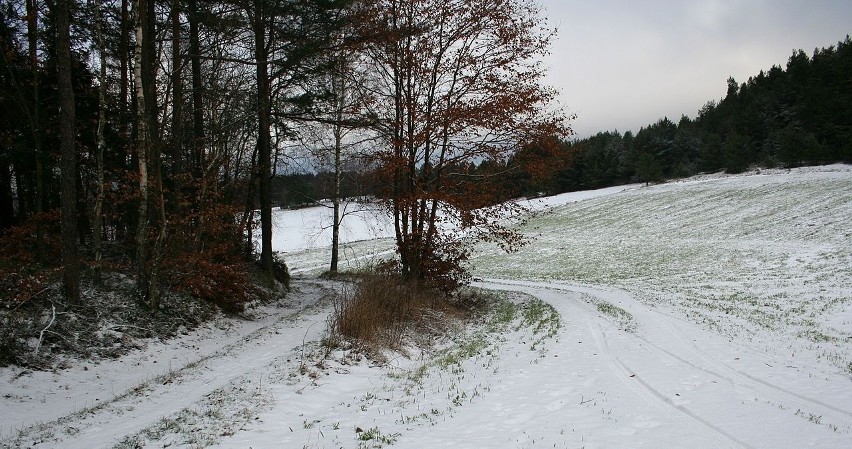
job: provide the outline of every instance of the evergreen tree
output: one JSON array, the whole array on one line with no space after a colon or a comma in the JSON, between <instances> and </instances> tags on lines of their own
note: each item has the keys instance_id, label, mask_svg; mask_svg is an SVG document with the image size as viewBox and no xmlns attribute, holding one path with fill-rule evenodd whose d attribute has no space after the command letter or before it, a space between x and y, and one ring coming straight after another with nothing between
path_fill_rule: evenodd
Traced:
<instances>
[{"instance_id":1,"label":"evergreen tree","mask_svg":"<svg viewBox=\"0 0 852 449\"><path fill-rule=\"evenodd\" d=\"M746 137L733 130L726 138L722 146L723 165L725 166L728 173L739 173L745 171L748 166L749 160L749 154L751 145Z\"/></svg>"}]
</instances>

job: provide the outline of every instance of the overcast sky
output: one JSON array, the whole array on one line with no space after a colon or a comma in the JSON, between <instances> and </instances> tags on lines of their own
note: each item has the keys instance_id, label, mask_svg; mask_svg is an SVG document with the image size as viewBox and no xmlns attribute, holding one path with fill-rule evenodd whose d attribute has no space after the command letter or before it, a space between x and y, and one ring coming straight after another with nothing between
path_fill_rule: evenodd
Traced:
<instances>
[{"instance_id":1,"label":"overcast sky","mask_svg":"<svg viewBox=\"0 0 852 449\"><path fill-rule=\"evenodd\" d=\"M676 122L684 114L694 118L699 108L708 101L721 99L725 95L727 78L732 75L740 83L773 65L784 67L793 50L801 48L810 56L816 47L834 45L852 31L852 0L540 0L550 25L558 27L558 37L546 62L549 70L548 82L561 90L561 101L566 110L579 116L571 123L578 138L608 130L635 131L666 116Z\"/></svg>"}]
</instances>

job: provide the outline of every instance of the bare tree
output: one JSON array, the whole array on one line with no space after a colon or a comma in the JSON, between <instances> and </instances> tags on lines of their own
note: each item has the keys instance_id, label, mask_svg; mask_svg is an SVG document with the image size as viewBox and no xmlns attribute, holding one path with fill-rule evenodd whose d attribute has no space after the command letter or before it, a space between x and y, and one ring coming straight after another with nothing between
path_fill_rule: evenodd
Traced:
<instances>
[{"instance_id":1,"label":"bare tree","mask_svg":"<svg viewBox=\"0 0 852 449\"><path fill-rule=\"evenodd\" d=\"M241 11L237 20L244 19L247 26L250 45L242 48L243 53L237 53L231 60L252 64L255 69L256 100L255 107L257 124L256 151L254 179L258 182L257 193L259 198L261 230L261 267L270 283L273 277L271 178L273 174L273 140L278 141L288 130L288 123L303 116L313 100L313 93L304 90L309 84L305 80L314 76L322 69L320 56L329 48L331 39L342 20L342 11L349 0L326 0L319 2L291 2L277 3L258 0L232 0L226 3ZM253 200L249 197L247 204Z\"/></svg>"},{"instance_id":2,"label":"bare tree","mask_svg":"<svg viewBox=\"0 0 852 449\"><path fill-rule=\"evenodd\" d=\"M341 212L341 192L342 160L343 142L345 131L343 122L347 107L348 88L347 83L347 65L345 55L341 55L337 67L333 70L331 86L334 97L333 106L334 120L332 124L332 133L334 141L333 151L334 159L334 171L332 201L333 205L332 241L330 265L329 271L336 274L338 270L339 254L340 228L342 219Z\"/></svg>"},{"instance_id":3,"label":"bare tree","mask_svg":"<svg viewBox=\"0 0 852 449\"><path fill-rule=\"evenodd\" d=\"M465 166L485 159L504 160L520 145L544 135L557 136L568 134L562 113L547 110L556 93L540 84L545 73L538 58L546 52L554 32L543 27L537 4L528 0L383 0L372 2L368 32L378 37L367 49L366 58L377 78L364 86L364 92L377 100L373 112L386 145L379 156L389 210L394 215L396 239L403 276L412 280L434 280L453 284L465 275L461 265L466 260L471 243L480 240L495 241L508 250L520 244L520 236L502 224L502 219L516 212L509 206L482 207L494 202L476 179L461 174Z\"/></svg>"},{"instance_id":4,"label":"bare tree","mask_svg":"<svg viewBox=\"0 0 852 449\"><path fill-rule=\"evenodd\" d=\"M171 27L171 65L172 111L170 148L172 169L174 173L182 173L183 121L183 99L184 95L183 82L182 25L181 27L182 0L172 0L170 13Z\"/></svg>"},{"instance_id":5,"label":"bare tree","mask_svg":"<svg viewBox=\"0 0 852 449\"><path fill-rule=\"evenodd\" d=\"M345 215L354 210L347 210L348 204L344 204L342 190L345 164L363 156L358 150L367 143L375 140L375 135L369 132L370 119L365 116L365 103L369 99L358 95L357 84L364 79L361 72L354 67L358 49L356 44L346 43L347 37L343 36L339 40L339 49L330 54L330 66L327 74L320 79L328 87L329 99L324 104L325 111L311 123L313 137L308 145L313 147L313 153L318 160L330 164L332 173L331 188L332 237L329 269L330 273L337 273L339 266L340 232ZM328 165L322 168L327 169Z\"/></svg>"},{"instance_id":6,"label":"bare tree","mask_svg":"<svg viewBox=\"0 0 852 449\"><path fill-rule=\"evenodd\" d=\"M256 67L257 105L258 130L257 141L257 178L259 182L259 193L261 220L261 266L270 283L273 279L272 228L271 183L271 101L269 63L271 50L267 43L266 38L270 21L269 5L263 0L254 0L253 8L249 10L251 14L251 27L254 39L254 55Z\"/></svg>"},{"instance_id":7,"label":"bare tree","mask_svg":"<svg viewBox=\"0 0 852 449\"><path fill-rule=\"evenodd\" d=\"M166 234L167 226L162 188L160 148L159 147L157 99L155 86L156 74L154 35L155 13L153 0L135 0L133 5L136 16L135 78L136 84L138 173L139 179L139 203L137 231L137 286L152 308L157 308L159 299L159 265ZM153 248L150 248L150 234L151 230L156 235ZM148 209L149 200L155 207L153 217ZM154 223L153 230L148 224Z\"/></svg>"}]
</instances>

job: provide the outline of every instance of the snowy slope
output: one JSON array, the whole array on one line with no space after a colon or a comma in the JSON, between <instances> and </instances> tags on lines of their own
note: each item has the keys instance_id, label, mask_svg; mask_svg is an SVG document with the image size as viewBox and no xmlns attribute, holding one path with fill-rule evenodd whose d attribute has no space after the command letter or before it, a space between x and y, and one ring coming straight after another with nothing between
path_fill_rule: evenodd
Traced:
<instances>
[{"instance_id":1,"label":"snowy slope","mask_svg":"<svg viewBox=\"0 0 852 449\"><path fill-rule=\"evenodd\" d=\"M333 210L329 204L294 210L280 209L273 210L273 250L285 253L297 252L312 249L324 248L331 245L332 237ZM345 202L341 208L343 217L340 233L340 243L347 243L391 237L394 230L391 218L379 205L372 203Z\"/></svg>"},{"instance_id":2,"label":"snowy slope","mask_svg":"<svg viewBox=\"0 0 852 449\"><path fill-rule=\"evenodd\" d=\"M849 166L840 165L730 177L706 177L630 191L564 206L529 223L533 241L520 252L506 256L489 249L474 262L478 275L523 280L561 281L618 287L631 293L645 305L666 310L729 337L752 343L760 350L803 357L833 365L825 369L852 370L852 208L852 172Z\"/></svg>"},{"instance_id":3,"label":"snowy slope","mask_svg":"<svg viewBox=\"0 0 852 449\"><path fill-rule=\"evenodd\" d=\"M0 447L29 447L418 448L719 447L852 448L852 203L852 166L837 165L731 176L711 175L652 187L631 186L550 197L535 204L546 211L523 228L532 241L520 252L508 256L483 246L472 263L481 287L508 291L520 305L542 300L561 316L561 326L543 334L541 323L516 319L498 326L487 320L443 343L443 352L397 355L380 367L341 351L326 352L319 346L330 307L328 294L342 285L302 278L285 303L253 310L253 320L223 320L170 342L150 341L147 348L118 360L82 365L53 373L35 373L12 368L0 369ZM283 248L293 271L315 272L325 265L327 250L316 240ZM373 226L365 225L344 252L355 266L392 249L388 240L362 240ZM298 228L277 235L285 239L316 234L318 226L306 218Z\"/></svg>"},{"instance_id":4,"label":"snowy slope","mask_svg":"<svg viewBox=\"0 0 852 449\"><path fill-rule=\"evenodd\" d=\"M325 206L316 206L297 210L273 209L273 250L281 253L293 274L318 274L328 269L332 236L331 227L333 221L332 208ZM340 259L341 269L359 269L371 266L394 252L394 245L391 239L395 233L392 218L380 205L373 203L348 203L342 221L340 239ZM544 211L553 207L600 197L638 188L640 185L628 185L581 192L572 192L550 197L528 200L523 200L523 205L532 211ZM259 230L254 237L259 246Z\"/></svg>"}]
</instances>

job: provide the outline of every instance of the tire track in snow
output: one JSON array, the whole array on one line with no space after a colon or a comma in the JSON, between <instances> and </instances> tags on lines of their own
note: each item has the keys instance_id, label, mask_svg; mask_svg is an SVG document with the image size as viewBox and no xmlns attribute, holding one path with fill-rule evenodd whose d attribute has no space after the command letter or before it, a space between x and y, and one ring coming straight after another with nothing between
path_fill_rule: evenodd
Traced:
<instances>
[{"instance_id":1,"label":"tire track in snow","mask_svg":"<svg viewBox=\"0 0 852 449\"><path fill-rule=\"evenodd\" d=\"M644 322L642 326L667 334L666 342L678 342L681 349L685 350L693 359L697 359L704 363L696 363L672 351L637 333L633 335L646 344L660 351L669 357L700 371L723 380L732 386L745 388L758 392L767 397L781 396L789 403L802 410L815 411L815 415L831 417L849 431L852 431L852 411L845 410L817 399L806 396L752 375L710 356L699 348L668 320L673 319L689 324L689 322L646 307L633 298L629 293L618 291L619 300L630 303L630 310L634 317L640 321L650 320L654 323ZM514 281L493 281L508 285L521 285L558 291L577 293L609 301L603 297L614 293L593 287L574 285L534 282ZM641 312L641 317L637 317L635 312Z\"/></svg>"},{"instance_id":2,"label":"tire track in snow","mask_svg":"<svg viewBox=\"0 0 852 449\"><path fill-rule=\"evenodd\" d=\"M555 306L569 307L574 313L568 316L583 319L600 353L606 357L610 372L630 391L645 403L652 406L674 420L694 430L696 434L704 435L708 439L716 442L722 447L738 447L751 449L753 447L681 405L676 404L655 388L634 374L635 372L620 358L615 355L609 344L607 335L599 321L594 319L597 315L584 303L565 297L565 293L584 293L560 288L556 288L552 285L528 282L516 282L501 280L489 280L482 286L506 290L518 290L534 296ZM557 299L549 295L560 295Z\"/></svg>"},{"instance_id":3,"label":"tire track in snow","mask_svg":"<svg viewBox=\"0 0 852 449\"><path fill-rule=\"evenodd\" d=\"M641 332L633 333L618 332L611 334L601 325L596 313L590 306L570 298L560 302L573 304L578 316L583 317L595 336L602 351L610 358L621 380L637 394L647 399L651 395L653 399L675 409L720 435L739 446L750 447L747 443L702 416L700 409L711 410L713 406L712 402L689 408L677 403L676 399L654 387L653 382L640 376L627 377L637 372L631 368L631 361L617 355L611 346L614 337L624 349L639 343L644 359L651 358L672 372L680 373L682 379L688 379L697 372L716 379L723 383L726 389L717 393L719 400L727 400L729 404L739 403L743 396L751 396L756 404L772 405L787 411L785 419L802 419L832 430L827 439L838 439L852 431L852 412L794 391L731 366L702 350L676 326L667 319L677 319L662 312L647 308L625 292L604 290L588 286L524 281L489 280L496 288L521 289L540 297L547 296L546 292L559 294L574 293L625 306L637 321ZM742 433L742 426L729 421L727 426L739 427ZM657 371L657 383L664 380ZM640 384L645 391L635 389L636 384Z\"/></svg>"},{"instance_id":4,"label":"tire track in snow","mask_svg":"<svg viewBox=\"0 0 852 449\"><path fill-rule=\"evenodd\" d=\"M671 399L648 383L625 363L620 357L615 356L609 346L607 334L600 323L592 323L589 314L584 314L583 316L595 339L598 346L609 358L619 375L619 380L638 396L645 398L650 403L655 401L675 410L690 419L704 426L710 433L704 432L707 436L714 437L721 442L733 443L740 447L749 448L753 447L742 441L683 406L674 403ZM642 388L638 388L632 381L639 383Z\"/></svg>"},{"instance_id":5,"label":"tire track in snow","mask_svg":"<svg viewBox=\"0 0 852 449\"><path fill-rule=\"evenodd\" d=\"M140 431L152 424L200 401L209 394L238 378L265 366L293 350L293 345L304 341L304 335L319 323L324 322L326 314L320 313L317 319L304 326L294 326L290 323L316 308L324 294L324 286L312 282L309 301L302 302L296 309L283 313L270 322L252 331L233 342L175 368L163 375L145 379L108 400L103 401L96 406L67 414L51 421L32 424L14 436L0 441L0 447L29 447L40 443L57 444L61 443L61 447L100 447L105 444L112 445L122 438ZM283 348L261 349L269 345L268 339L291 345Z\"/></svg>"},{"instance_id":6,"label":"tire track in snow","mask_svg":"<svg viewBox=\"0 0 852 449\"><path fill-rule=\"evenodd\" d=\"M730 386L744 388L760 393L765 397L771 398L781 396L784 400L785 405L790 404L803 411L811 412L815 415L832 418L837 424L852 432L852 412L795 392L766 380L761 379L710 356L682 333L677 327L671 324L669 320L674 319L687 323L686 321L672 317L658 310L648 308L637 301L625 292L619 292L619 299L629 303L635 319L641 321L643 327L653 329L657 332L666 334L662 341L679 343L679 348L688 354L692 361L639 334L632 334L639 340L681 363L727 382ZM589 287L551 286L557 290L575 292L603 299L604 291ZM635 312L640 312L642 317L637 317ZM651 319L652 323L646 322Z\"/></svg>"},{"instance_id":7,"label":"tire track in snow","mask_svg":"<svg viewBox=\"0 0 852 449\"><path fill-rule=\"evenodd\" d=\"M692 356L699 358L712 367L702 366L691 362L642 336L638 335L636 337L667 355L706 373L717 377L735 386L745 386L757 391L761 391L767 396L773 396L765 392L769 390L781 395L801 409L806 408L815 409L822 416L831 416L838 421L842 421L845 427L852 428L852 412L844 410L816 399L808 397L754 376L717 359L711 358L673 326L659 317L654 317L654 324L658 330L663 330L675 340L680 343L682 348L690 352ZM650 311L664 316L661 311Z\"/></svg>"}]
</instances>

